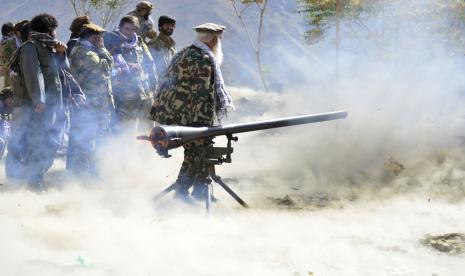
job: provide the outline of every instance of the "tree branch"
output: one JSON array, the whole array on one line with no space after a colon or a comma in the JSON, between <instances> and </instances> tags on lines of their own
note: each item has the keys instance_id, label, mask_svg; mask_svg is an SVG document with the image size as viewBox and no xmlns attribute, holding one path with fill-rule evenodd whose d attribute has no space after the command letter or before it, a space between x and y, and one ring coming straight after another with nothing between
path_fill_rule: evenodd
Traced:
<instances>
[{"instance_id":1,"label":"tree branch","mask_svg":"<svg viewBox=\"0 0 465 276\"><path fill-rule=\"evenodd\" d=\"M258 51L257 48L254 43L249 30L241 14L238 10L237 7L235 0L230 0L231 3L235 12L241 23L241 24L246 32L248 39L254 51L256 52Z\"/></svg>"}]
</instances>

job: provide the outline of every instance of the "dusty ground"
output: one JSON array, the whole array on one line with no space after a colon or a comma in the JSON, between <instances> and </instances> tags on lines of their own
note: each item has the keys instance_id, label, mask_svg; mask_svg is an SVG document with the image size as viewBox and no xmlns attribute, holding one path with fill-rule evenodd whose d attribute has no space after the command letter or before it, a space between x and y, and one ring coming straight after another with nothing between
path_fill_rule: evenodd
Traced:
<instances>
[{"instance_id":1,"label":"dusty ground","mask_svg":"<svg viewBox=\"0 0 465 276\"><path fill-rule=\"evenodd\" d=\"M386 199L335 199L323 194L300 196L298 190L286 197L259 197L256 193L259 189L246 190L237 182L230 180L231 185L253 207L245 211L217 187L214 192L221 200L214 207L211 215L207 216L202 204L190 206L176 201L169 196L155 204L150 198L165 185L149 183L155 172L144 177L135 175L120 182L116 180L96 183L77 183L70 180L63 187L54 186L44 193L34 193L21 188L4 190L0 195L0 245L0 265L3 275L226 275L428 275L461 276L465 268L465 255L450 255L425 247L420 240L428 234L440 234L461 231L465 224L465 201L448 202L444 200L427 198L414 193L396 195ZM57 161L54 171L48 177L57 180L64 179L61 162Z\"/></svg>"},{"instance_id":2,"label":"dusty ground","mask_svg":"<svg viewBox=\"0 0 465 276\"><path fill-rule=\"evenodd\" d=\"M425 245L422 241L428 235L439 235L464 232L465 220L465 163L462 159L464 145L444 143L443 134L421 125L390 125L390 110L369 118L355 108L348 120L338 122L242 135L235 147L233 163L218 167L218 173L252 208L244 210L216 185L214 191L220 202L214 205L211 215L207 216L203 204L187 205L174 200L171 195L154 204L152 197L175 180L182 158L182 150L175 150L171 159L162 159L146 144L134 141L135 132L111 141L101 160L101 180L76 180L65 175L63 160L59 158L45 179L49 186L46 192L36 193L6 181L1 170L0 183L4 184L0 193L0 261L1 275L15 276L96 275L120 276L135 275L315 275L321 276L346 275L400 276L409 275L462 276L465 269L465 255L443 253ZM229 121L240 122L283 116L266 112L270 109L278 111L282 103L296 97L269 94L265 99L259 93L243 90L236 117L232 116ZM426 134L411 139L411 130ZM294 114L291 103L286 114ZM396 127L396 132L389 132L391 127Z\"/></svg>"}]
</instances>

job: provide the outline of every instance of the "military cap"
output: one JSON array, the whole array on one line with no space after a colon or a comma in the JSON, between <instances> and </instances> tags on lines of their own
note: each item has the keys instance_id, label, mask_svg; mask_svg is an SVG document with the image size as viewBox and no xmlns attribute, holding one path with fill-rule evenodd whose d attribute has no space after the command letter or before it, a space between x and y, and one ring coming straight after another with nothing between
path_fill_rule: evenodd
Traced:
<instances>
[{"instance_id":1,"label":"military cap","mask_svg":"<svg viewBox=\"0 0 465 276\"><path fill-rule=\"evenodd\" d=\"M74 33L77 34L81 33L81 29L84 24L88 24L91 23L89 16L85 15L83 16L79 16L74 19L71 24L69 30Z\"/></svg>"},{"instance_id":2,"label":"military cap","mask_svg":"<svg viewBox=\"0 0 465 276\"><path fill-rule=\"evenodd\" d=\"M88 23L90 24L84 24L82 27L82 31L88 31L96 33L102 33L106 31L101 27L93 23Z\"/></svg>"},{"instance_id":3,"label":"military cap","mask_svg":"<svg viewBox=\"0 0 465 276\"><path fill-rule=\"evenodd\" d=\"M136 6L137 10L140 10L153 9L153 4L147 1L143 1L139 2Z\"/></svg>"},{"instance_id":4,"label":"military cap","mask_svg":"<svg viewBox=\"0 0 465 276\"><path fill-rule=\"evenodd\" d=\"M199 25L192 28L197 32L203 32L218 33L222 33L225 29L227 27L218 24L212 23L206 23Z\"/></svg>"}]
</instances>

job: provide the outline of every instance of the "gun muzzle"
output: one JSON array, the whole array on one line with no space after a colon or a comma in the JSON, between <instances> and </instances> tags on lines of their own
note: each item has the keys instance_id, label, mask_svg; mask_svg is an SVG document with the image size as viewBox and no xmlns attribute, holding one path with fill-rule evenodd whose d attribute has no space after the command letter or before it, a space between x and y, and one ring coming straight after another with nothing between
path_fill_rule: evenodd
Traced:
<instances>
[{"instance_id":1,"label":"gun muzzle","mask_svg":"<svg viewBox=\"0 0 465 276\"><path fill-rule=\"evenodd\" d=\"M153 128L152 129L149 135L150 136L145 135L137 136L137 140L142 140L149 141L154 149L155 149L160 156L165 157L171 157L168 153L170 142L169 144L170 140L167 138L167 134L166 132L162 127L158 126Z\"/></svg>"}]
</instances>

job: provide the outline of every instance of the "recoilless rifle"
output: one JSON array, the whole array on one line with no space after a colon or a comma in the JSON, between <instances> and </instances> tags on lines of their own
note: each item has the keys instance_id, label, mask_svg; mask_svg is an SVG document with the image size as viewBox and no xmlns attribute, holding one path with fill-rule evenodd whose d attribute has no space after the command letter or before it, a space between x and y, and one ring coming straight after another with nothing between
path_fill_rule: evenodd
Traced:
<instances>
[{"instance_id":1,"label":"recoilless rifle","mask_svg":"<svg viewBox=\"0 0 465 276\"><path fill-rule=\"evenodd\" d=\"M304 115L254 122L224 125L209 127L166 126L166 125L157 126L152 129L149 135L138 136L137 139L149 141L159 155L166 158L170 157L169 151L182 146L193 141L206 138L213 138L224 135L227 139L227 143L226 147L206 147L201 156L202 160L208 164L210 168L210 176L213 181L217 183L240 204L247 209L248 206L232 189L227 186L215 172L215 165L219 165L232 162L231 156L233 152L232 141L237 142L238 138L235 134L254 131L277 128L299 125L342 119L346 118L349 114L345 111L335 111L332 112ZM176 188L176 183L174 183L154 198L157 200ZM212 187L209 183L206 205L208 211L210 210L212 195Z\"/></svg>"}]
</instances>

